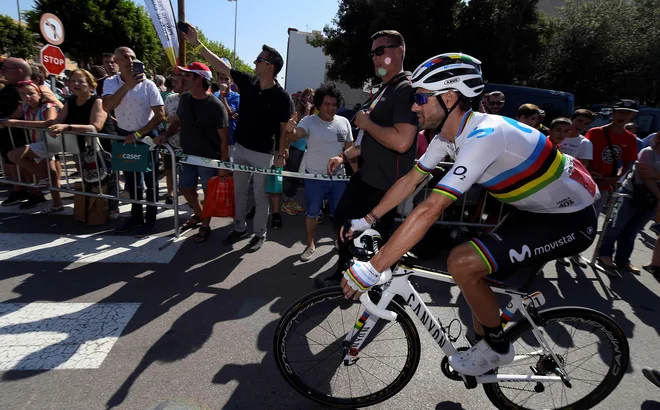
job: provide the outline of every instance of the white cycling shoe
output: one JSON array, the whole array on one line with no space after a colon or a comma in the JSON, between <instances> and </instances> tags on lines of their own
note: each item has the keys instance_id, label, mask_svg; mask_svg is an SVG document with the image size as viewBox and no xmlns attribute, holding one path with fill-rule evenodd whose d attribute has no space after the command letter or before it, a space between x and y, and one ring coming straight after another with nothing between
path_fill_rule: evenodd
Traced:
<instances>
[{"instance_id":1,"label":"white cycling shoe","mask_svg":"<svg viewBox=\"0 0 660 410\"><path fill-rule=\"evenodd\" d=\"M471 376L480 376L503 365L513 362L515 356L515 352L513 346L509 344L509 351L505 354L500 354L491 349L484 339L468 350L459 352L458 354L449 357L449 363L452 368L459 373Z\"/></svg>"}]
</instances>

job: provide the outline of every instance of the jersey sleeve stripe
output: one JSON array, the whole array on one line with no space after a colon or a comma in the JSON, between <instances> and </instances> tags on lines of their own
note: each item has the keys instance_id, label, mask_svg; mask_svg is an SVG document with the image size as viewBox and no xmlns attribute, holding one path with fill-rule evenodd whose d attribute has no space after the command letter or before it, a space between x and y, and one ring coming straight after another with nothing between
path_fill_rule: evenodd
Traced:
<instances>
[{"instance_id":1,"label":"jersey sleeve stripe","mask_svg":"<svg viewBox=\"0 0 660 410\"><path fill-rule=\"evenodd\" d=\"M425 175L430 174L432 171L432 169L425 167L422 163L418 161L416 165L415 164L415 169L419 172Z\"/></svg>"},{"instance_id":2,"label":"jersey sleeve stripe","mask_svg":"<svg viewBox=\"0 0 660 410\"><path fill-rule=\"evenodd\" d=\"M435 188L434 187L433 192L445 195L452 199L454 201L456 201L462 194L461 192L448 186L441 184L437 184Z\"/></svg>"},{"instance_id":3,"label":"jersey sleeve stripe","mask_svg":"<svg viewBox=\"0 0 660 410\"><path fill-rule=\"evenodd\" d=\"M498 267L496 262L492 255L485 246L479 239L475 238L469 242L477 252L483 261L487 268L489 274L497 271Z\"/></svg>"},{"instance_id":4,"label":"jersey sleeve stripe","mask_svg":"<svg viewBox=\"0 0 660 410\"><path fill-rule=\"evenodd\" d=\"M515 190L505 194L493 194L493 196L505 202L512 203L528 197L534 194L562 176L566 159L567 158L558 153L549 170L541 177Z\"/></svg>"},{"instance_id":5,"label":"jersey sleeve stripe","mask_svg":"<svg viewBox=\"0 0 660 410\"><path fill-rule=\"evenodd\" d=\"M525 177L525 173L532 173L540 167L552 150L552 143L544 136L539 132L539 138L535 147L531 155L517 166L504 172L485 182L481 185L489 189L500 189L513 183Z\"/></svg>"}]
</instances>

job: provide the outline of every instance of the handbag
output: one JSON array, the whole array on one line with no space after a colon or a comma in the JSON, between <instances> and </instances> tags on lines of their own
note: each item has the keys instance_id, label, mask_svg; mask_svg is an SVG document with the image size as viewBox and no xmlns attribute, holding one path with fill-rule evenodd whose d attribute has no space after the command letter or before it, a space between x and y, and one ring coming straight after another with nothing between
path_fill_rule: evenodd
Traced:
<instances>
[{"instance_id":1,"label":"handbag","mask_svg":"<svg viewBox=\"0 0 660 410\"><path fill-rule=\"evenodd\" d=\"M85 151L81 156L81 167L83 180L89 183L104 182L110 175L108 164L111 164L112 160L111 154L101 148L97 138L91 138L92 143L88 145Z\"/></svg>"},{"instance_id":2,"label":"handbag","mask_svg":"<svg viewBox=\"0 0 660 410\"><path fill-rule=\"evenodd\" d=\"M643 184L634 184L632 195L632 205L637 209L654 209L657 207L658 201L657 197Z\"/></svg>"},{"instance_id":3,"label":"handbag","mask_svg":"<svg viewBox=\"0 0 660 410\"><path fill-rule=\"evenodd\" d=\"M144 144L128 144L121 142L113 141L112 146L112 157L111 155L112 170L117 171L134 172L138 173L151 171L152 163L151 153L148 145Z\"/></svg>"}]
</instances>

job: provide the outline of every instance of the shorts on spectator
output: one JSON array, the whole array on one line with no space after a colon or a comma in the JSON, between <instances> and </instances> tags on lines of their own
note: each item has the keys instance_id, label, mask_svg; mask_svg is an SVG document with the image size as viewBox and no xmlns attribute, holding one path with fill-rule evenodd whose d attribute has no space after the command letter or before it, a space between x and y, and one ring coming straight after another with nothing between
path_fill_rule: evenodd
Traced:
<instances>
[{"instance_id":1,"label":"shorts on spectator","mask_svg":"<svg viewBox=\"0 0 660 410\"><path fill-rule=\"evenodd\" d=\"M39 141L39 142L28 144L29 149L39 158L35 158L34 161L38 163L48 156L48 154L46 144L44 141ZM55 159L54 155L51 159L51 161Z\"/></svg>"},{"instance_id":2,"label":"shorts on spectator","mask_svg":"<svg viewBox=\"0 0 660 410\"><path fill-rule=\"evenodd\" d=\"M320 180L306 179L305 184L306 216L310 218L315 218L320 215L322 206L324 200L327 199L330 210L330 215L334 216L336 208L348 184L348 181L340 181Z\"/></svg>"},{"instance_id":3,"label":"shorts on spectator","mask_svg":"<svg viewBox=\"0 0 660 410\"><path fill-rule=\"evenodd\" d=\"M197 188L198 180L201 179L201 183L204 190L207 188L208 180L212 177L217 175L218 170L214 168L205 167L187 164L181 164L181 168L179 178L179 188Z\"/></svg>"}]
</instances>

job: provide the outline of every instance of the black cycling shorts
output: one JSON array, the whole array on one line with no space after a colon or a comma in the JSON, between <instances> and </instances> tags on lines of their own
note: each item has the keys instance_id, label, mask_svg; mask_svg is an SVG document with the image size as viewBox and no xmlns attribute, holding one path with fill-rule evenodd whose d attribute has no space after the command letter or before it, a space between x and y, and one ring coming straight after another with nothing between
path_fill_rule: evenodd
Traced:
<instances>
[{"instance_id":1,"label":"black cycling shorts","mask_svg":"<svg viewBox=\"0 0 660 410\"><path fill-rule=\"evenodd\" d=\"M493 278L502 279L521 268L538 267L547 262L560 258L575 255L587 249L594 241L597 231L597 215L592 205L582 210L571 213L535 213L519 210L513 207L497 230L489 235L473 239L469 242L480 255L491 274L498 272Z\"/></svg>"}]
</instances>

